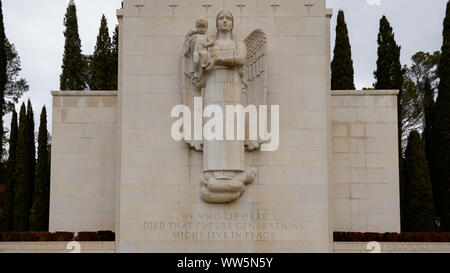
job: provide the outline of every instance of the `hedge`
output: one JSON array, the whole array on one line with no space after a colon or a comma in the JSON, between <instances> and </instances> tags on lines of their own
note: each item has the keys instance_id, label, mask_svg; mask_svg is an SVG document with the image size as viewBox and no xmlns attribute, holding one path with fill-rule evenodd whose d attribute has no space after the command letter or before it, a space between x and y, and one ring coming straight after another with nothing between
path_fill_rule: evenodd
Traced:
<instances>
[{"instance_id":1,"label":"hedge","mask_svg":"<svg viewBox=\"0 0 450 273\"><path fill-rule=\"evenodd\" d=\"M334 242L368 242L372 241L383 242L450 242L450 233L434 233L430 232L414 233L371 233L349 232L334 232L333 236Z\"/></svg>"},{"instance_id":2,"label":"hedge","mask_svg":"<svg viewBox=\"0 0 450 273\"><path fill-rule=\"evenodd\" d=\"M100 231L96 232L80 232L76 234L72 232L12 232L0 232L0 242L42 242L81 241L115 241L115 233L111 231Z\"/></svg>"}]
</instances>

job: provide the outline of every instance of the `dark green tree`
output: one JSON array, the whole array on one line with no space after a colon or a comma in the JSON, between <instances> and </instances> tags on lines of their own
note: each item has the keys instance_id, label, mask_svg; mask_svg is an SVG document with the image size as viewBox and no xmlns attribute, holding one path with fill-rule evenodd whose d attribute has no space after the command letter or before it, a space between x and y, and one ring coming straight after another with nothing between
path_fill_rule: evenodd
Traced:
<instances>
[{"instance_id":1,"label":"dark green tree","mask_svg":"<svg viewBox=\"0 0 450 273\"><path fill-rule=\"evenodd\" d=\"M103 14L102 18L96 45L92 60L92 78L90 82L90 90L109 90L111 86L110 86L113 79L113 70L111 66L111 54L112 45L111 40L109 34L106 17Z\"/></svg>"},{"instance_id":2,"label":"dark green tree","mask_svg":"<svg viewBox=\"0 0 450 273\"><path fill-rule=\"evenodd\" d=\"M438 202L440 205L441 231L450 231L450 170L449 166L450 158L450 1L447 3L446 16L444 20L443 39L440 62L438 73L440 79L438 97L436 102L435 115L435 119L433 123L434 145L435 157L433 162L434 166L434 172L433 177L439 188L440 196Z\"/></svg>"},{"instance_id":3,"label":"dark green tree","mask_svg":"<svg viewBox=\"0 0 450 273\"><path fill-rule=\"evenodd\" d=\"M376 81L374 85L375 89L394 89L400 91L398 98L399 117L401 110L400 104L404 79L404 74L405 72L400 63L400 55L401 47L397 45L392 27L391 27L389 22L384 15L380 21L380 27L378 37L378 51L377 68L374 74ZM401 129L401 119L399 119L399 129Z\"/></svg>"},{"instance_id":4,"label":"dark green tree","mask_svg":"<svg viewBox=\"0 0 450 273\"><path fill-rule=\"evenodd\" d=\"M423 133L425 146L425 151L428 159L430 164L431 163L430 159L434 158L432 151L433 123L435 107L434 93L429 79L426 77L424 85L424 129Z\"/></svg>"},{"instance_id":5,"label":"dark green tree","mask_svg":"<svg viewBox=\"0 0 450 273\"><path fill-rule=\"evenodd\" d=\"M83 77L83 60L81 48L81 41L79 36L78 27L76 7L73 1L70 1L64 20L64 24L66 28L64 32L65 40L64 54L63 56L62 73L60 76L60 90L83 90L87 87Z\"/></svg>"},{"instance_id":6,"label":"dark green tree","mask_svg":"<svg viewBox=\"0 0 450 273\"><path fill-rule=\"evenodd\" d=\"M426 158L422 139L417 131L412 131L408 139L408 143L405 155L405 170L404 195L402 210L403 219L402 228L402 232L431 232L435 231L434 216L434 205L433 201L432 188L429 175L428 163Z\"/></svg>"},{"instance_id":7,"label":"dark green tree","mask_svg":"<svg viewBox=\"0 0 450 273\"><path fill-rule=\"evenodd\" d=\"M437 51L432 54L425 52L418 52L413 55L411 59L412 63L410 67L405 67L405 72L403 90L401 101L402 133L402 148L406 149L407 139L411 131L418 130L422 130L426 156L427 156L435 204L435 210L437 217L439 214L439 203L437 202L439 193L436 183L433 178L433 170L434 166L433 161L435 158L432 148L433 144L432 131L433 124L435 103L434 99L437 79L437 69L440 58L440 51Z\"/></svg>"},{"instance_id":8,"label":"dark green tree","mask_svg":"<svg viewBox=\"0 0 450 273\"><path fill-rule=\"evenodd\" d=\"M23 103L20 110L20 114L18 135L16 155L17 164L16 164L14 173L15 181L15 195L13 207L13 231L28 231L29 227L29 203L32 197L32 193L29 186L31 184L30 169L31 169L29 157L30 154L29 149L29 124L25 104Z\"/></svg>"},{"instance_id":9,"label":"dark green tree","mask_svg":"<svg viewBox=\"0 0 450 273\"><path fill-rule=\"evenodd\" d=\"M41 113L39 130L38 141L38 157L36 167L36 176L34 194L34 201L30 213L30 230L35 231L48 231L49 219L49 209L50 187L50 172L48 144L47 117L45 105Z\"/></svg>"},{"instance_id":10,"label":"dark green tree","mask_svg":"<svg viewBox=\"0 0 450 273\"><path fill-rule=\"evenodd\" d=\"M29 154L28 157L30 169L28 170L30 179L30 183L28 185L29 190L32 194L34 191L35 172L36 160L36 152L35 133L35 129L34 114L31 102L32 101L28 100L27 107L28 135L27 133L28 150ZM33 200L33 193L28 201L28 209L31 209L32 204Z\"/></svg>"},{"instance_id":11,"label":"dark green tree","mask_svg":"<svg viewBox=\"0 0 450 273\"><path fill-rule=\"evenodd\" d=\"M10 43L6 37L5 40L5 45L7 60L7 81L5 89L5 113L8 113L12 111L20 98L21 98L23 94L29 90L29 86L27 82L24 78L18 78L21 70L21 60L19 55L15 48L14 44Z\"/></svg>"},{"instance_id":12,"label":"dark green tree","mask_svg":"<svg viewBox=\"0 0 450 273\"><path fill-rule=\"evenodd\" d=\"M423 99L424 115L423 122L424 124L423 137L425 152L427 158L430 174L430 178L432 185L433 195L435 210L437 216L440 209L440 205L437 201L439 197L439 189L437 185L434 181L434 173L435 157L433 149L433 127L435 106L434 91L431 85L431 80L427 77L425 80L423 87L423 91L424 95Z\"/></svg>"},{"instance_id":13,"label":"dark green tree","mask_svg":"<svg viewBox=\"0 0 450 273\"><path fill-rule=\"evenodd\" d=\"M111 64L112 74L110 78L109 88L107 89L112 90L118 90L118 64L119 44L119 27L117 24L113 35L112 43L111 58L110 57Z\"/></svg>"},{"instance_id":14,"label":"dark green tree","mask_svg":"<svg viewBox=\"0 0 450 273\"><path fill-rule=\"evenodd\" d=\"M16 164L16 154L17 146L18 134L17 113L13 108L9 141L9 150L8 155L9 155L6 168L6 188L4 197L5 201L2 209L2 213L0 213L0 231L12 231L13 225L13 209L14 197L15 177L14 172Z\"/></svg>"},{"instance_id":15,"label":"dark green tree","mask_svg":"<svg viewBox=\"0 0 450 273\"><path fill-rule=\"evenodd\" d=\"M378 52L377 69L374 73L376 81L374 85L375 89L396 89L401 91L403 83L404 70L402 68L400 61L400 55L401 47L397 45L392 27L391 27L389 22L384 15L380 21L380 25L378 37Z\"/></svg>"},{"instance_id":16,"label":"dark green tree","mask_svg":"<svg viewBox=\"0 0 450 273\"><path fill-rule=\"evenodd\" d=\"M2 2L0 0L0 185L5 183L3 160L4 151L3 147L4 143L4 136L3 119L5 104L5 89L7 81L7 59L5 45L4 41L6 40L4 27L2 6Z\"/></svg>"},{"instance_id":17,"label":"dark green tree","mask_svg":"<svg viewBox=\"0 0 450 273\"><path fill-rule=\"evenodd\" d=\"M337 17L336 36L333 60L331 64L331 90L355 90L354 79L354 74L353 63L351 55L351 46L349 40L348 31L347 26L345 21L344 12L340 10Z\"/></svg>"}]
</instances>

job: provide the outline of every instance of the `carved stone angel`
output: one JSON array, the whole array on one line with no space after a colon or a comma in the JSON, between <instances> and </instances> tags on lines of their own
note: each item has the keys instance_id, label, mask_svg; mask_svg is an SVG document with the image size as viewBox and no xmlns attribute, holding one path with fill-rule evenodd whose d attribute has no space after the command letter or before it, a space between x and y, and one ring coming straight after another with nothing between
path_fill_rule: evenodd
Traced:
<instances>
[{"instance_id":1,"label":"carved stone angel","mask_svg":"<svg viewBox=\"0 0 450 273\"><path fill-rule=\"evenodd\" d=\"M213 43L209 43L210 47L206 48L207 54L203 53L204 59L200 58L202 72L195 78L195 54L185 54L183 61L182 89L184 104L190 107L193 112L202 110L193 108L194 97L203 97L203 106L214 105L221 107L224 113L227 106L246 105L250 104L259 105L266 105L267 83L267 72L265 59L267 55L265 34L260 30L255 30L242 42L238 41L233 34L234 20L232 13L228 11L221 11L217 16L216 21L217 33ZM247 121L246 126L246 140L214 140L198 139L185 142L197 150L203 150L203 173L201 177L201 197L203 201L211 203L226 203L238 200L245 190L245 186L253 182L256 176L256 170L245 167L245 150L251 151L257 149L262 142L258 140L251 140L247 138L249 125Z\"/></svg>"}]
</instances>

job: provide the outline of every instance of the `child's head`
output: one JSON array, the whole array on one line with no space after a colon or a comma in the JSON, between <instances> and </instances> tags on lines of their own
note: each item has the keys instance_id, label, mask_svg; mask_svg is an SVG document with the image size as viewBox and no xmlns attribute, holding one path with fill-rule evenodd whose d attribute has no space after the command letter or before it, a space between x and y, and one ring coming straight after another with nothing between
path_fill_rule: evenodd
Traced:
<instances>
[{"instance_id":1,"label":"child's head","mask_svg":"<svg viewBox=\"0 0 450 273\"><path fill-rule=\"evenodd\" d=\"M199 34L205 34L208 28L208 19L204 17L201 17L197 19L196 24L196 28Z\"/></svg>"}]
</instances>

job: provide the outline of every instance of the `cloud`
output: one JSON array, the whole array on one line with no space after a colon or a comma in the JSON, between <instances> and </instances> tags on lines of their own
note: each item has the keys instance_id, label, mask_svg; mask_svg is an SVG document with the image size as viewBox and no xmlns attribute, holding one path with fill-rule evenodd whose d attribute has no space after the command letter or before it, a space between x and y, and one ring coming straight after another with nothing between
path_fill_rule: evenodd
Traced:
<instances>
[{"instance_id":1,"label":"cloud","mask_svg":"<svg viewBox=\"0 0 450 273\"><path fill-rule=\"evenodd\" d=\"M368 5L373 6L381 6L381 0L366 0Z\"/></svg>"}]
</instances>

